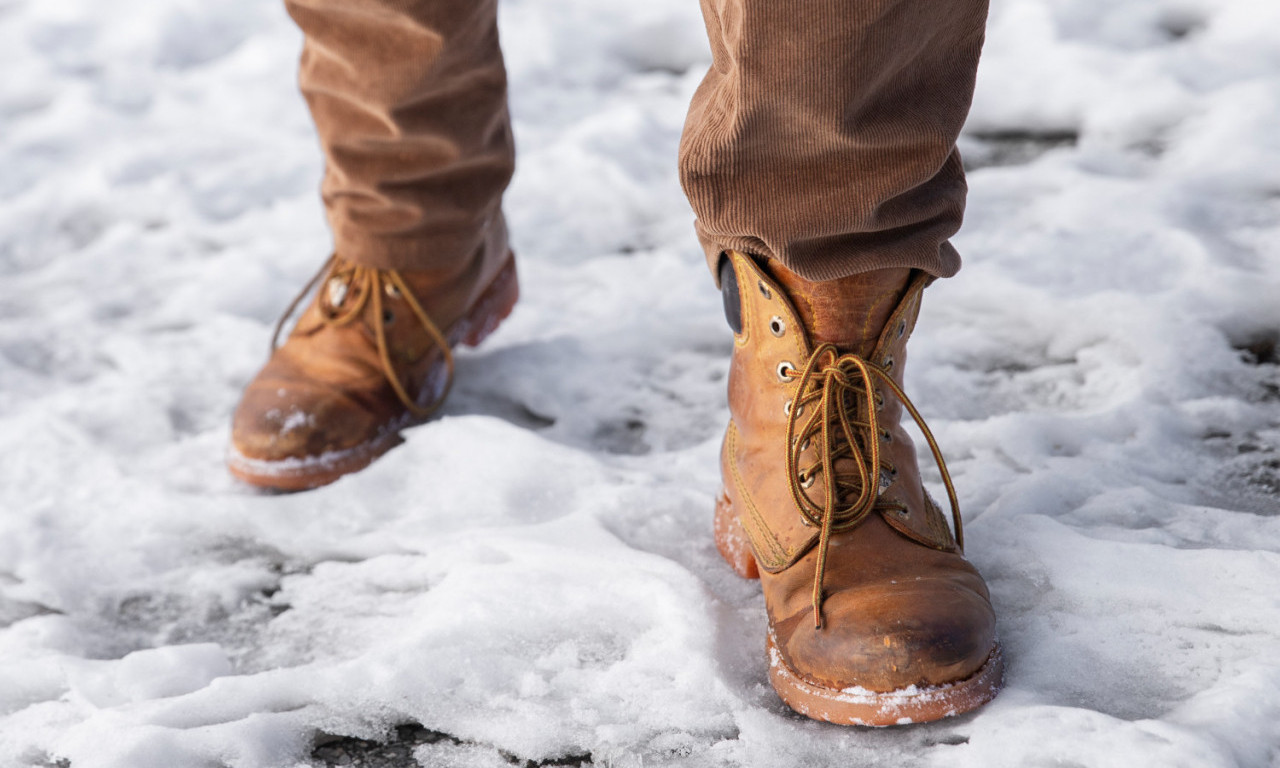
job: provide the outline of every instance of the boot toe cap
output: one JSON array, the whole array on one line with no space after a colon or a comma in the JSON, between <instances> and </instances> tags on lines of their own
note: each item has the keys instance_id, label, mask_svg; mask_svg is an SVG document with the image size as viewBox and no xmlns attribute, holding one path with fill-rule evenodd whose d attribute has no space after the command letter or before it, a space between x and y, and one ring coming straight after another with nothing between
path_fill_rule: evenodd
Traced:
<instances>
[{"instance_id":1,"label":"boot toe cap","mask_svg":"<svg viewBox=\"0 0 1280 768\"><path fill-rule=\"evenodd\" d=\"M812 611L802 611L774 626L776 641L785 661L800 676L825 687L840 690L856 687L879 692L897 691L912 686L936 686L964 680L979 670L996 647L994 614L987 598L961 585L924 580L867 595L868 590L847 591L828 596L823 605L824 627L816 629Z\"/></svg>"},{"instance_id":2,"label":"boot toe cap","mask_svg":"<svg viewBox=\"0 0 1280 768\"><path fill-rule=\"evenodd\" d=\"M282 383L278 385L250 386L233 416L232 445L239 454L255 461L283 461L321 456L325 454L350 450L376 437L381 425L379 419L343 394L323 387Z\"/></svg>"}]
</instances>

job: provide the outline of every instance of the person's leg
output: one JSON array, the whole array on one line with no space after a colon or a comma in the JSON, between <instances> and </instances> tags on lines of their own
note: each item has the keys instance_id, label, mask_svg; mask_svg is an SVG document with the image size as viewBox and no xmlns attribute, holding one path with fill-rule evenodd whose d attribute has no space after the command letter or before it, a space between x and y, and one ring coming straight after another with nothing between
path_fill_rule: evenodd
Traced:
<instances>
[{"instance_id":1,"label":"person's leg","mask_svg":"<svg viewBox=\"0 0 1280 768\"><path fill-rule=\"evenodd\" d=\"M506 95L507 85L496 25L496 0L286 0L287 9L305 34L299 82L312 113L327 163L322 191L338 255L372 267L420 270L448 267L471 256L487 236L501 230L501 196L512 174L514 158Z\"/></svg>"},{"instance_id":2,"label":"person's leg","mask_svg":"<svg viewBox=\"0 0 1280 768\"><path fill-rule=\"evenodd\" d=\"M702 0L715 60L691 107L680 156L682 180L698 219L698 233L722 289L735 343L729 379L730 422L722 450L723 491L717 502L716 540L722 554L741 575L761 578L769 619L770 678L783 700L805 715L840 723L885 725L935 719L978 707L996 694L1003 674L990 598L980 575L963 557L959 516L942 459L926 429L951 499L956 534L922 485L914 447L902 423L907 413L924 427L902 389L906 344L917 319L923 290L934 277L954 275L960 259L947 240L960 225L966 188L955 142L970 104L986 11L986 0L791 0Z\"/></svg>"},{"instance_id":3,"label":"person's leg","mask_svg":"<svg viewBox=\"0 0 1280 768\"><path fill-rule=\"evenodd\" d=\"M322 193L335 240L335 254L319 276L320 290L289 336L247 388L234 417L229 466L235 475L255 485L284 489L314 487L361 468L397 443L399 428L426 418L444 399L452 372L451 345L478 342L508 313L518 293L501 210L501 197L513 171L513 150L506 99L506 77L496 29L496 0L286 0L286 6L305 34L299 82L314 118L326 162Z\"/></svg>"},{"instance_id":4,"label":"person's leg","mask_svg":"<svg viewBox=\"0 0 1280 768\"><path fill-rule=\"evenodd\" d=\"M824 280L880 268L908 267L947 277L959 269L959 256L946 240L959 228L967 189L955 143L970 106L987 11L987 0L791 0L701 0L714 60L690 107L680 152L680 177L697 218L698 233L714 270L722 253L732 249L776 260L808 280Z\"/></svg>"}]
</instances>

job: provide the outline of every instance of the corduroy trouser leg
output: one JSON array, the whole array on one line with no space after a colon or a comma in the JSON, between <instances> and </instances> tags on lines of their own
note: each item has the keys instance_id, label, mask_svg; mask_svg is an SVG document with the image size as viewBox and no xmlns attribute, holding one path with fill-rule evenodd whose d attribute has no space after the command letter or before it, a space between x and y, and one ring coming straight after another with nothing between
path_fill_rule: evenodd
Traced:
<instances>
[{"instance_id":1,"label":"corduroy trouser leg","mask_svg":"<svg viewBox=\"0 0 1280 768\"><path fill-rule=\"evenodd\" d=\"M381 268L454 271L486 250L505 249L505 232L500 199L514 169L514 153L507 107L507 78L498 41L496 20L497 0L285 0L287 9L305 35L299 82L312 113L326 160L322 193L337 253L350 261Z\"/></svg>"},{"instance_id":2,"label":"corduroy trouser leg","mask_svg":"<svg viewBox=\"0 0 1280 768\"><path fill-rule=\"evenodd\" d=\"M988 0L701 0L714 60L690 107L679 156L682 183L697 216L697 231L712 266L728 247L776 260L808 279L830 279L885 267L915 267L945 277L959 269L959 257L947 241L961 225L966 187L955 142L970 106ZM285 0L306 37L299 79L315 120L327 162L323 194L338 253L361 264L406 269L446 269L505 236L499 207L514 161L506 98L506 78L496 31L496 0Z\"/></svg>"}]
</instances>

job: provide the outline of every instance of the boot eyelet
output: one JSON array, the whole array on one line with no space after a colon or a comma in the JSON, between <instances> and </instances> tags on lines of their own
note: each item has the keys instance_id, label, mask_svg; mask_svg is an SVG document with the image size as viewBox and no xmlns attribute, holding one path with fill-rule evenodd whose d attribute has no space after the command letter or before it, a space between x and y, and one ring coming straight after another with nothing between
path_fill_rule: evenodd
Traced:
<instances>
[{"instance_id":1,"label":"boot eyelet","mask_svg":"<svg viewBox=\"0 0 1280 768\"><path fill-rule=\"evenodd\" d=\"M893 442L892 433L884 429L880 429L880 435L881 439L886 442Z\"/></svg>"},{"instance_id":2,"label":"boot eyelet","mask_svg":"<svg viewBox=\"0 0 1280 768\"><path fill-rule=\"evenodd\" d=\"M383 313L382 318L385 325L392 325L395 320L395 314L390 310L384 310Z\"/></svg>"},{"instance_id":3,"label":"boot eyelet","mask_svg":"<svg viewBox=\"0 0 1280 768\"><path fill-rule=\"evenodd\" d=\"M897 332L897 337L902 338L906 331L907 323L904 318L900 323Z\"/></svg>"},{"instance_id":4,"label":"boot eyelet","mask_svg":"<svg viewBox=\"0 0 1280 768\"><path fill-rule=\"evenodd\" d=\"M802 475L800 479L800 483L801 487L806 489L811 488L814 484L815 480L815 476L813 475L804 476Z\"/></svg>"},{"instance_id":5,"label":"boot eyelet","mask_svg":"<svg viewBox=\"0 0 1280 768\"><path fill-rule=\"evenodd\" d=\"M776 371L778 379L784 383L788 382L792 373L794 373L795 369L794 365L788 361L782 361L777 367Z\"/></svg>"},{"instance_id":6,"label":"boot eyelet","mask_svg":"<svg viewBox=\"0 0 1280 768\"><path fill-rule=\"evenodd\" d=\"M882 367L887 373L893 370L895 363L894 359L891 355L885 359Z\"/></svg>"},{"instance_id":7,"label":"boot eyelet","mask_svg":"<svg viewBox=\"0 0 1280 768\"><path fill-rule=\"evenodd\" d=\"M346 281L338 277L335 277L330 279L326 285L326 297L330 306L335 307L340 307L345 300L348 292L348 285Z\"/></svg>"},{"instance_id":8,"label":"boot eyelet","mask_svg":"<svg viewBox=\"0 0 1280 768\"><path fill-rule=\"evenodd\" d=\"M758 287L761 294L765 299L772 299L772 293L768 286L762 281L758 281Z\"/></svg>"},{"instance_id":9,"label":"boot eyelet","mask_svg":"<svg viewBox=\"0 0 1280 768\"><path fill-rule=\"evenodd\" d=\"M384 284L384 293L390 298L395 299L400 297L401 293L398 287L389 282Z\"/></svg>"},{"instance_id":10,"label":"boot eyelet","mask_svg":"<svg viewBox=\"0 0 1280 768\"><path fill-rule=\"evenodd\" d=\"M799 446L800 451L806 451L810 447L811 441L810 439L805 439Z\"/></svg>"},{"instance_id":11,"label":"boot eyelet","mask_svg":"<svg viewBox=\"0 0 1280 768\"><path fill-rule=\"evenodd\" d=\"M784 404L783 411L784 415L790 417L792 410L792 401L788 401Z\"/></svg>"},{"instance_id":12,"label":"boot eyelet","mask_svg":"<svg viewBox=\"0 0 1280 768\"><path fill-rule=\"evenodd\" d=\"M774 336L781 337L785 334L786 326L782 318L778 316L775 316L771 318L769 325L770 329Z\"/></svg>"},{"instance_id":13,"label":"boot eyelet","mask_svg":"<svg viewBox=\"0 0 1280 768\"><path fill-rule=\"evenodd\" d=\"M874 396L875 402L875 407L876 411L882 411L885 405L885 400L881 393L877 391Z\"/></svg>"}]
</instances>

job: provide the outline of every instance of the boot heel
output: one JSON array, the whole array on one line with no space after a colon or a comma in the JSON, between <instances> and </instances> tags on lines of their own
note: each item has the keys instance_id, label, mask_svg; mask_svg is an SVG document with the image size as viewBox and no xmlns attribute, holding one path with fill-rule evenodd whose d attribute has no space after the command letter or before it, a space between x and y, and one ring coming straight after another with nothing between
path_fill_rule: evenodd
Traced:
<instances>
[{"instance_id":1,"label":"boot heel","mask_svg":"<svg viewBox=\"0 0 1280 768\"><path fill-rule=\"evenodd\" d=\"M718 551L724 559L739 576L750 579L759 579L759 570L747 537L726 493L723 490L717 499L714 524L715 540Z\"/></svg>"},{"instance_id":2,"label":"boot heel","mask_svg":"<svg viewBox=\"0 0 1280 768\"><path fill-rule=\"evenodd\" d=\"M477 346L487 338L510 315L519 296L519 290L513 254L504 266L476 302L465 318L458 324L460 343L473 347Z\"/></svg>"}]
</instances>

